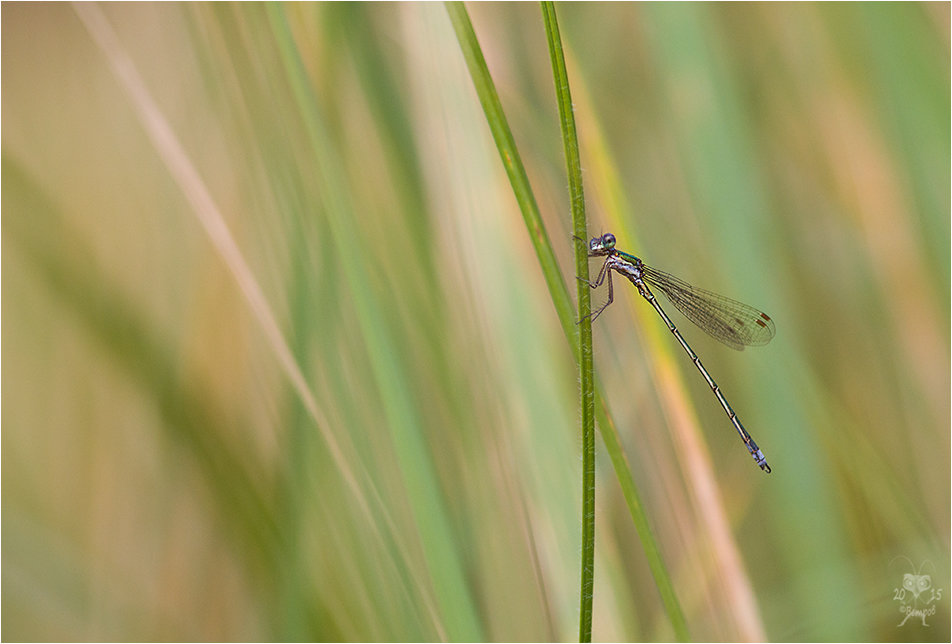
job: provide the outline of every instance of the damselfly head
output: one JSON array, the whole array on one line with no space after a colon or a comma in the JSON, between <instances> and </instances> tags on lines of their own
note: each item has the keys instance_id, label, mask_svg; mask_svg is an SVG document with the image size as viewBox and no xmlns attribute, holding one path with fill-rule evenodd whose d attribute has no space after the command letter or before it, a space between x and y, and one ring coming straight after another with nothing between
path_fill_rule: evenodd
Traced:
<instances>
[{"instance_id":1,"label":"damselfly head","mask_svg":"<svg viewBox=\"0 0 952 644\"><path fill-rule=\"evenodd\" d=\"M591 257L608 255L615 249L616 239L612 233L607 233L599 237L592 238L589 243L589 256Z\"/></svg>"}]
</instances>

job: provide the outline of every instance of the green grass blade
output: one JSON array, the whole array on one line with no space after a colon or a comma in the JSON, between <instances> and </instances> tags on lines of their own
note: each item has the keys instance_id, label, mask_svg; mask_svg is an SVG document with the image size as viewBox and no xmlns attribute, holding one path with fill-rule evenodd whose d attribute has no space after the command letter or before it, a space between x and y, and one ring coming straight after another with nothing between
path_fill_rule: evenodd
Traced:
<instances>
[{"instance_id":1,"label":"green grass blade","mask_svg":"<svg viewBox=\"0 0 952 644\"><path fill-rule=\"evenodd\" d=\"M440 485L408 384L412 378L394 339L394 331L388 327L387 318L366 286L369 282L363 262L344 262L344 278L354 299L358 322L372 358L372 370L393 437L393 443L408 490L425 555L436 602L445 623L446 635L451 640L485 640L463 567L464 555L458 552L445 499L440 494ZM317 168L315 179L320 186L333 240L342 256L354 246L354 233L349 224L356 218L350 196L341 188L347 183L333 160L340 158L292 35L282 5L267 6L268 15L298 107L309 136Z\"/></svg>"},{"instance_id":2,"label":"green grass blade","mask_svg":"<svg viewBox=\"0 0 952 644\"><path fill-rule=\"evenodd\" d=\"M554 254L548 242L534 197L500 102L467 13L462 3L446 3L448 11L495 141L537 251L542 269L567 339L575 346L578 329L574 319L567 290L554 262ZM601 434L646 555L656 585L677 638L683 642L689 639L685 616L673 588L670 574L663 560L635 483L599 386L596 379L595 386L596 407ZM546 241L540 249L541 240Z\"/></svg>"},{"instance_id":3,"label":"green grass blade","mask_svg":"<svg viewBox=\"0 0 952 644\"><path fill-rule=\"evenodd\" d=\"M600 434L610 457L633 523L638 533L649 568L677 641L684 642L690 641L690 636L685 615L674 588L669 571L662 558L660 548L651 526L620 441L617 430L606 402L600 391L600 385L596 379L597 408L596 412Z\"/></svg>"},{"instance_id":4,"label":"green grass blade","mask_svg":"<svg viewBox=\"0 0 952 644\"><path fill-rule=\"evenodd\" d=\"M580 590L579 642L591 642L592 635L595 552L595 450L594 393L591 316L591 295L588 283L588 258L585 243L587 236L587 226L581 164L571 96L554 3L544 1L541 5L549 48L558 105L568 180L575 244L576 274L587 281L577 280L579 327L577 352L580 374L580 404L582 424L582 536Z\"/></svg>"},{"instance_id":5,"label":"green grass blade","mask_svg":"<svg viewBox=\"0 0 952 644\"><path fill-rule=\"evenodd\" d=\"M462 2L447 2L446 6L495 142L521 211L550 294L566 336L575 347L577 331L571 300L560 271L523 164L466 9Z\"/></svg>"}]
</instances>

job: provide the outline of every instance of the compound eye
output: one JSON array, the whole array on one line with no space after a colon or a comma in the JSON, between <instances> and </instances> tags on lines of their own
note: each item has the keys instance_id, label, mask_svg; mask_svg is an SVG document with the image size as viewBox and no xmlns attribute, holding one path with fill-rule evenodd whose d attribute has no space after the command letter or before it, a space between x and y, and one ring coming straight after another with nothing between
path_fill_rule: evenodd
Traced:
<instances>
[{"instance_id":1,"label":"compound eye","mask_svg":"<svg viewBox=\"0 0 952 644\"><path fill-rule=\"evenodd\" d=\"M612 248L616 245L616 240L615 236L611 233L606 233L602 238L602 245L607 248Z\"/></svg>"}]
</instances>

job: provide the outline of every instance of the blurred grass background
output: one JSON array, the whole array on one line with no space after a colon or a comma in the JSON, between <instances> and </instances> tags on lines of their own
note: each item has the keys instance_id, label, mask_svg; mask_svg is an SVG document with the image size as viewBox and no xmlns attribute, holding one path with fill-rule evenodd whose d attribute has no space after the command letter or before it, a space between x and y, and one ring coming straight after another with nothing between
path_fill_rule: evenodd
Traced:
<instances>
[{"instance_id":1,"label":"blurred grass background","mask_svg":"<svg viewBox=\"0 0 952 644\"><path fill-rule=\"evenodd\" d=\"M2 5L3 220L2 605L4 640L573 640L577 634L580 478L576 372L442 4L115 4L101 10L218 207L306 384L303 396L259 311L248 304L249 281L223 260L169 166L148 137L109 59L69 4ZM735 354L674 316L766 454L775 473L758 471L707 388L632 288L622 288L595 328L596 367L694 640L733 640L758 631L776 641L946 640L950 639L950 20L948 4L567 4L558 6L579 124L592 234L611 230L648 263L769 312L778 336L766 347ZM468 6L569 283L572 277L567 195L549 60L537 4ZM663 640L673 637L612 470L599 445L594 639ZM741 624L706 516L712 499L723 509L754 601L753 632ZM926 623L903 621L895 589L920 568L943 593ZM685 427L698 428L718 486L703 497L684 454Z\"/></svg>"}]
</instances>

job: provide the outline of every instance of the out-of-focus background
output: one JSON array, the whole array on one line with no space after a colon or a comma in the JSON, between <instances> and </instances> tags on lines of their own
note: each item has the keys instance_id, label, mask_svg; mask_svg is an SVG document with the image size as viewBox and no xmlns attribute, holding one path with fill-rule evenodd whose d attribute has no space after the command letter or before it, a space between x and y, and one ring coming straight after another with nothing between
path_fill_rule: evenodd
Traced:
<instances>
[{"instance_id":1,"label":"out-of-focus background","mask_svg":"<svg viewBox=\"0 0 952 644\"><path fill-rule=\"evenodd\" d=\"M571 640L577 637L580 475L576 370L444 8L441 4L4 4L2 8L2 637L6 640ZM579 127L592 234L615 231L623 248L688 281L762 308L776 320L777 336L765 347L735 353L671 313L768 457L774 474L760 473L694 368L631 286L616 280L615 303L595 324L595 367L694 640L948 640L950 636L950 20L948 3L558 5ZM549 58L538 5L471 4L472 18L569 285L574 290L566 181ZM599 441L594 638L601 640L665 640L674 638L610 463Z\"/></svg>"}]
</instances>

